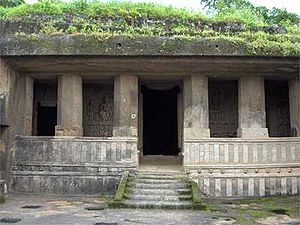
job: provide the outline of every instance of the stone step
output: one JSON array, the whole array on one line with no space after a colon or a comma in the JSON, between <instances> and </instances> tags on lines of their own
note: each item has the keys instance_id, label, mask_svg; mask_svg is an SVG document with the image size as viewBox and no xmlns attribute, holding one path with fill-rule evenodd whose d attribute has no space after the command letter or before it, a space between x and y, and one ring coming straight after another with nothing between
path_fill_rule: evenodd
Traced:
<instances>
[{"instance_id":1,"label":"stone step","mask_svg":"<svg viewBox=\"0 0 300 225\"><path fill-rule=\"evenodd\" d=\"M190 188L190 185L187 183L142 183L128 182L127 185L129 187L133 187L143 189L175 189Z\"/></svg>"},{"instance_id":2,"label":"stone step","mask_svg":"<svg viewBox=\"0 0 300 225\"><path fill-rule=\"evenodd\" d=\"M180 174L163 174L165 175L157 174L138 174L129 176L131 178L141 179L139 178L143 179L186 179L186 175Z\"/></svg>"},{"instance_id":3,"label":"stone step","mask_svg":"<svg viewBox=\"0 0 300 225\"><path fill-rule=\"evenodd\" d=\"M192 199L192 196L190 195L153 195L133 194L128 196L128 199L133 200L150 201L173 201L177 202L180 201L188 201Z\"/></svg>"},{"instance_id":4,"label":"stone step","mask_svg":"<svg viewBox=\"0 0 300 225\"><path fill-rule=\"evenodd\" d=\"M187 179L152 179L136 178L138 179L129 180L128 183L136 183L153 184L164 184L181 183L187 183Z\"/></svg>"},{"instance_id":5,"label":"stone step","mask_svg":"<svg viewBox=\"0 0 300 225\"><path fill-rule=\"evenodd\" d=\"M192 191L190 183L186 175L182 173L149 171L145 172L139 172L129 174L129 176L126 188L125 200L122 204L123 207L132 208L165 209L193 209L192 196Z\"/></svg>"},{"instance_id":6,"label":"stone step","mask_svg":"<svg viewBox=\"0 0 300 225\"><path fill-rule=\"evenodd\" d=\"M124 205L124 207L128 208L147 209L192 209L193 207L192 202L190 201L180 201L176 202L172 201L149 201L131 200L125 200Z\"/></svg>"},{"instance_id":7,"label":"stone step","mask_svg":"<svg viewBox=\"0 0 300 225\"><path fill-rule=\"evenodd\" d=\"M179 194L180 195L186 195L191 194L191 189L189 188L183 188L174 190L170 189L152 189L154 188L149 189L143 188L143 189L132 187L128 187L127 190L129 194L144 195L175 195L175 196Z\"/></svg>"},{"instance_id":8,"label":"stone step","mask_svg":"<svg viewBox=\"0 0 300 225\"><path fill-rule=\"evenodd\" d=\"M133 179L150 179L165 180L185 180L187 179L186 176L161 176L149 175L151 176L145 175L137 175L135 176L131 176L128 178Z\"/></svg>"},{"instance_id":9,"label":"stone step","mask_svg":"<svg viewBox=\"0 0 300 225\"><path fill-rule=\"evenodd\" d=\"M137 176L147 176L164 177L168 176L173 177L185 177L187 176L183 173L179 172L167 172L151 171L140 171L133 173L130 175Z\"/></svg>"}]
</instances>

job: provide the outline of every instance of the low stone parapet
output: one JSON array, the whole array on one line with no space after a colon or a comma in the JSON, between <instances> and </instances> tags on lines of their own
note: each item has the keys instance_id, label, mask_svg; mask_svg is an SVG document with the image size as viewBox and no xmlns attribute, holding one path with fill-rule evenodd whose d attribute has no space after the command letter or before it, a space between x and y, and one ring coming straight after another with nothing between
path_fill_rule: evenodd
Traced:
<instances>
[{"instance_id":1,"label":"low stone parapet","mask_svg":"<svg viewBox=\"0 0 300 225\"><path fill-rule=\"evenodd\" d=\"M184 168L193 180L197 182L200 190L206 197L235 198L259 197L283 195L294 195L300 193L300 138L271 138L256 140L232 139L224 139L210 138L212 139L192 140L186 140L184 152Z\"/></svg>"},{"instance_id":2,"label":"low stone parapet","mask_svg":"<svg viewBox=\"0 0 300 225\"><path fill-rule=\"evenodd\" d=\"M68 194L97 194L101 193L110 194L114 193L121 177L124 171L129 171L136 170L137 166L137 139L133 138L85 138L63 137L19 137L16 139L11 170L11 191L16 192Z\"/></svg>"}]
</instances>

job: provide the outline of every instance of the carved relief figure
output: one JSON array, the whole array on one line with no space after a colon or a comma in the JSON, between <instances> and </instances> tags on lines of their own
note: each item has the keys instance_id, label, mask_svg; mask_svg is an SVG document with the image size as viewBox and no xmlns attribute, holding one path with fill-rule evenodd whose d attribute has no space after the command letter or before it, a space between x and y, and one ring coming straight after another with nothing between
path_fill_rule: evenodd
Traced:
<instances>
[{"instance_id":1,"label":"carved relief figure","mask_svg":"<svg viewBox=\"0 0 300 225\"><path fill-rule=\"evenodd\" d=\"M102 86L89 84L90 85L85 85L84 92L84 119L83 117L84 125L84 136L93 136L97 137L101 136L105 137L108 136L112 136L113 112L113 92L103 88Z\"/></svg>"}]
</instances>

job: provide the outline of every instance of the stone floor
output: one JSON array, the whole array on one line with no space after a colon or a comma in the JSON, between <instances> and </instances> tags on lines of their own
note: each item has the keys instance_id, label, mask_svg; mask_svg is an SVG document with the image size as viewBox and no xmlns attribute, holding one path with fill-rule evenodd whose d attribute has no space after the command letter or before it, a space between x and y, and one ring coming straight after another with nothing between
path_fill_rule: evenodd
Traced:
<instances>
[{"instance_id":1,"label":"stone floor","mask_svg":"<svg viewBox=\"0 0 300 225\"><path fill-rule=\"evenodd\" d=\"M0 221L4 218L19 218L22 220L14 224L23 225L33 225L31 224L47 225L58 224L63 225L67 224L78 225L102 225L116 224L120 225L139 224L168 224L172 225L187 224L213 224L213 220L210 215L204 212L190 211L172 211L150 210L114 209L109 209L99 210L103 204L104 200L100 198L66 197L52 196L30 195L16 194L9 196L5 204L0 204ZM42 206L39 208L33 209L21 208L25 206ZM95 210L88 210L85 208L93 209Z\"/></svg>"},{"instance_id":2,"label":"stone floor","mask_svg":"<svg viewBox=\"0 0 300 225\"><path fill-rule=\"evenodd\" d=\"M122 209L109 209L105 208L105 199L97 197L71 197L52 195L10 194L7 199L6 203L0 205L0 225L5 224L32 225L91 225L139 225L143 224L176 225L210 225L240 224L244 225L249 224L269 224L274 225L278 224L293 225L300 224L300 215L297 208L299 197L294 197L287 199L272 200L272 204L282 204L281 207L287 207L292 212L293 216L270 213L262 214L262 207L268 207L268 203L238 202L219 201L215 202L210 201L209 205L210 211L170 210L144 210ZM22 219L15 223L4 223L3 220L18 219ZM246 211L240 211L243 207ZM255 210L255 214L251 211Z\"/></svg>"},{"instance_id":3,"label":"stone floor","mask_svg":"<svg viewBox=\"0 0 300 225\"><path fill-rule=\"evenodd\" d=\"M149 155L145 156L141 156L139 160L139 168L137 168L141 171L161 171L178 172L183 171L182 162L183 159L182 156L172 156L154 155Z\"/></svg>"}]
</instances>

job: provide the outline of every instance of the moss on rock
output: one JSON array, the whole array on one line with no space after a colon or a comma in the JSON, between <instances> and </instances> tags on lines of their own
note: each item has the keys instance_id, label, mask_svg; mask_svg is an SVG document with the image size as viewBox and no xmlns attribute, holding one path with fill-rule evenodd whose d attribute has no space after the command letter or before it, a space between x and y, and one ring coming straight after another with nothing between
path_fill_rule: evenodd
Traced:
<instances>
[{"instance_id":1,"label":"moss on rock","mask_svg":"<svg viewBox=\"0 0 300 225\"><path fill-rule=\"evenodd\" d=\"M131 3L93 3L80 6L73 2L65 4L59 3L44 3L40 2L33 5L23 5L13 8L0 8L0 25L3 38L1 41L2 55L81 55L215 55L280 56L300 56L300 25L292 25L287 28L257 24L249 24L240 21L220 20L213 18L209 18L201 13L169 7L165 7L153 4Z\"/></svg>"},{"instance_id":2,"label":"moss on rock","mask_svg":"<svg viewBox=\"0 0 300 225\"><path fill-rule=\"evenodd\" d=\"M0 204L3 203L5 203L5 197L4 196L0 196Z\"/></svg>"},{"instance_id":3,"label":"moss on rock","mask_svg":"<svg viewBox=\"0 0 300 225\"><path fill-rule=\"evenodd\" d=\"M125 194L129 172L127 171L125 171L121 179L116 192L114 197L112 201L109 202L109 207L114 208L122 207L123 205L123 200L125 196Z\"/></svg>"},{"instance_id":4,"label":"moss on rock","mask_svg":"<svg viewBox=\"0 0 300 225\"><path fill-rule=\"evenodd\" d=\"M106 33L100 34L65 34L59 33L50 35L38 34L23 34L19 33L12 36L8 36L2 39L0 43L1 51L1 55L84 55L171 55L178 56L182 55L186 56L191 55L218 55L237 56L241 55L252 56L258 55L275 56L300 56L300 44L298 43L269 41L264 39L258 39L252 42L248 42L240 37L221 36L205 37L190 37L180 36L169 38L165 37L145 36L139 36L121 35L117 36Z\"/></svg>"},{"instance_id":5,"label":"moss on rock","mask_svg":"<svg viewBox=\"0 0 300 225\"><path fill-rule=\"evenodd\" d=\"M206 210L206 206L203 201L199 190L198 184L192 180L190 180L191 187L192 191L192 195L193 209L198 210Z\"/></svg>"}]
</instances>

